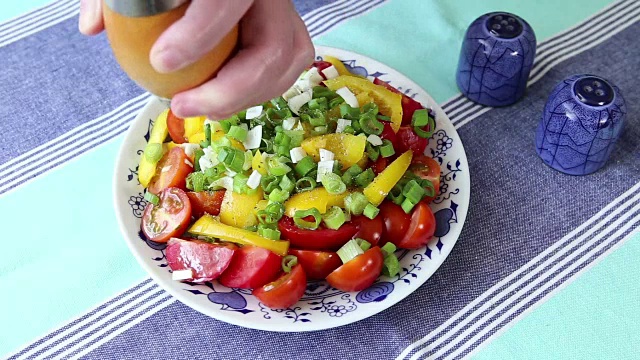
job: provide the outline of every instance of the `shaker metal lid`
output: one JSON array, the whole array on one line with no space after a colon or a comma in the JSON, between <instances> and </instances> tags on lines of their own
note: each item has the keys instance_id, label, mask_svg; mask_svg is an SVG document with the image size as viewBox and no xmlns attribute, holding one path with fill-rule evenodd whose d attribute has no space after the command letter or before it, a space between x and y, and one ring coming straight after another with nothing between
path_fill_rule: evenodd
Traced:
<instances>
[{"instance_id":1,"label":"shaker metal lid","mask_svg":"<svg viewBox=\"0 0 640 360\"><path fill-rule=\"evenodd\" d=\"M105 0L107 6L113 11L128 17L143 17L156 15L174 9L187 2L189 0Z\"/></svg>"}]
</instances>

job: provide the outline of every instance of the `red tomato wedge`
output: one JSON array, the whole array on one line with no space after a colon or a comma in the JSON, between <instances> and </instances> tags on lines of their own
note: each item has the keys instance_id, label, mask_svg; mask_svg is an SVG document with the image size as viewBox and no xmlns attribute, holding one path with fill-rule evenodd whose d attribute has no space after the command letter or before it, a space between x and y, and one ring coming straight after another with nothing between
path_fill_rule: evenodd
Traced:
<instances>
[{"instance_id":1,"label":"red tomato wedge","mask_svg":"<svg viewBox=\"0 0 640 360\"><path fill-rule=\"evenodd\" d=\"M231 262L234 254L238 247L232 244L226 245L213 244L198 240L192 240L188 241L171 237L165 252L169 267L173 270L192 270L192 278L187 281L199 283L213 280L219 277L227 268Z\"/></svg>"},{"instance_id":2,"label":"red tomato wedge","mask_svg":"<svg viewBox=\"0 0 640 360\"><path fill-rule=\"evenodd\" d=\"M395 244L400 248L409 249L417 249L427 244L432 238L435 232L436 226L436 221L433 213L428 205L423 202L419 202L414 208L411 215L411 222L407 231L402 240Z\"/></svg>"},{"instance_id":3,"label":"red tomato wedge","mask_svg":"<svg viewBox=\"0 0 640 360\"><path fill-rule=\"evenodd\" d=\"M322 227L315 230L308 230L299 228L294 222L293 218L283 216L278 224L279 230L281 231L283 239L289 240L292 247L313 250L337 250L352 238L359 229L354 223L346 223L336 230L329 229Z\"/></svg>"},{"instance_id":4,"label":"red tomato wedge","mask_svg":"<svg viewBox=\"0 0 640 360\"><path fill-rule=\"evenodd\" d=\"M381 139L385 139L390 141L393 145L395 149L396 148L397 140L397 136L396 134L391 127L390 123L388 122L383 122L383 130L381 134L380 135Z\"/></svg>"},{"instance_id":5,"label":"red tomato wedge","mask_svg":"<svg viewBox=\"0 0 640 360\"><path fill-rule=\"evenodd\" d=\"M149 203L144 210L141 225L142 230L146 237L155 242L165 243L172 237L178 237L184 233L189 223L191 216L191 207L189 199L185 192L178 188L169 188L162 191L159 195L160 200L158 204Z\"/></svg>"},{"instance_id":6,"label":"red tomato wedge","mask_svg":"<svg viewBox=\"0 0 640 360\"><path fill-rule=\"evenodd\" d=\"M386 82L381 80L377 78L374 78L374 84L383 86L392 91L398 93L402 95L402 106L403 114L402 125L410 125L412 120L413 114L416 110L424 108L419 102L411 98Z\"/></svg>"},{"instance_id":7,"label":"red tomato wedge","mask_svg":"<svg viewBox=\"0 0 640 360\"><path fill-rule=\"evenodd\" d=\"M186 188L186 178L193 170L193 165L191 161L184 151L183 147L175 147L168 151L159 162L156 168L156 174L151 181L147 190L152 193L157 194L167 188L173 187L185 190Z\"/></svg>"},{"instance_id":8,"label":"red tomato wedge","mask_svg":"<svg viewBox=\"0 0 640 360\"><path fill-rule=\"evenodd\" d=\"M225 194L225 190L220 190L216 191L186 192L190 200L192 208L192 217L199 218L206 214L215 216L219 215L222 202Z\"/></svg>"},{"instance_id":9,"label":"red tomato wedge","mask_svg":"<svg viewBox=\"0 0 640 360\"><path fill-rule=\"evenodd\" d=\"M411 223L411 216L405 213L401 207L389 201L385 201L379 206L380 212L378 216L383 219L384 227L382 238L382 244L389 242L391 242L396 245L403 239Z\"/></svg>"},{"instance_id":10,"label":"red tomato wedge","mask_svg":"<svg viewBox=\"0 0 640 360\"><path fill-rule=\"evenodd\" d=\"M318 71L325 81L326 80L327 80L325 76L322 72L322 70L323 70L333 65L329 62L325 61L315 61L312 65L312 66L317 68Z\"/></svg>"},{"instance_id":11,"label":"red tomato wedge","mask_svg":"<svg viewBox=\"0 0 640 360\"><path fill-rule=\"evenodd\" d=\"M373 246L377 246L382 236L383 231L384 227L383 217L379 215L373 219L370 219L365 216L353 216L351 221L358 226L358 232L352 238L360 238L365 240L369 242Z\"/></svg>"},{"instance_id":12,"label":"red tomato wedge","mask_svg":"<svg viewBox=\"0 0 640 360\"><path fill-rule=\"evenodd\" d=\"M296 256L300 265L301 265L305 272L308 279L315 280L321 280L326 278L329 274L342 265L341 259L339 257L336 252L331 252L312 250L290 249L289 254Z\"/></svg>"},{"instance_id":13,"label":"red tomato wedge","mask_svg":"<svg viewBox=\"0 0 640 360\"><path fill-rule=\"evenodd\" d=\"M294 305L304 294L307 282L307 278L301 265L295 265L290 273L282 275L280 278L261 287L253 290L252 294L258 298L265 305L272 309L285 309Z\"/></svg>"},{"instance_id":14,"label":"red tomato wedge","mask_svg":"<svg viewBox=\"0 0 640 360\"><path fill-rule=\"evenodd\" d=\"M433 184L435 191L435 197L426 197L422 200L429 203L436 197L438 196L440 188L440 184L441 168L438 162L432 158L425 155L419 154L414 154L409 170L413 172L416 175L423 179L429 180Z\"/></svg>"},{"instance_id":15,"label":"red tomato wedge","mask_svg":"<svg viewBox=\"0 0 640 360\"><path fill-rule=\"evenodd\" d=\"M173 114L173 113L170 109L167 118L167 128L170 136L173 142L177 144L180 144L188 142L185 136L185 125L184 119L180 118Z\"/></svg>"},{"instance_id":16,"label":"red tomato wedge","mask_svg":"<svg viewBox=\"0 0 640 360\"><path fill-rule=\"evenodd\" d=\"M369 162L369 166L376 175L380 173L387 167L389 162L388 158L379 157L374 163Z\"/></svg>"},{"instance_id":17,"label":"red tomato wedge","mask_svg":"<svg viewBox=\"0 0 640 360\"><path fill-rule=\"evenodd\" d=\"M411 126L406 126L402 125L396 134L397 137L396 146L394 146L396 154L402 154L408 150L412 150L414 155L423 154L428 144L428 140L424 138L420 137L416 134Z\"/></svg>"},{"instance_id":18,"label":"red tomato wedge","mask_svg":"<svg viewBox=\"0 0 640 360\"><path fill-rule=\"evenodd\" d=\"M259 247L251 246L242 246L235 254L229 266L218 279L221 285L233 288L243 288L252 289L260 287L276 279L281 270L281 264L282 258L271 251Z\"/></svg>"},{"instance_id":19,"label":"red tomato wedge","mask_svg":"<svg viewBox=\"0 0 640 360\"><path fill-rule=\"evenodd\" d=\"M380 248L376 246L371 248L362 254L357 256L344 264L330 274L326 279L329 284L335 288L344 291L360 291L369 287L377 279L381 272L384 260L383 254Z\"/></svg>"}]
</instances>

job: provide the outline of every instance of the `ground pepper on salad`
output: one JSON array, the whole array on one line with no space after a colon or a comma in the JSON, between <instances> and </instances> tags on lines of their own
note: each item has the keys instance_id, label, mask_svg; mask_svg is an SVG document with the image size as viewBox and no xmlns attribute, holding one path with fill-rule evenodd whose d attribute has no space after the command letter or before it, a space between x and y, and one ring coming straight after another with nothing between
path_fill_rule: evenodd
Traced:
<instances>
[{"instance_id":1,"label":"ground pepper on salad","mask_svg":"<svg viewBox=\"0 0 640 360\"><path fill-rule=\"evenodd\" d=\"M140 226L150 241L167 243L166 256L174 280L198 283L216 280L228 287L253 289L253 295L270 308L286 308L292 306L303 296L308 280L326 280L331 286L344 291L359 291L370 287L380 275L395 276L399 270L396 249L415 249L425 246L434 235L435 218L428 204L439 194L440 164L423 154L435 127L434 115L419 103L380 79L371 80L350 73L338 59L328 56L322 61L315 61L282 96L252 107L221 121L211 121L204 117L178 118L168 109L157 117L138 167L138 179L145 188L146 206Z\"/></svg>"}]
</instances>

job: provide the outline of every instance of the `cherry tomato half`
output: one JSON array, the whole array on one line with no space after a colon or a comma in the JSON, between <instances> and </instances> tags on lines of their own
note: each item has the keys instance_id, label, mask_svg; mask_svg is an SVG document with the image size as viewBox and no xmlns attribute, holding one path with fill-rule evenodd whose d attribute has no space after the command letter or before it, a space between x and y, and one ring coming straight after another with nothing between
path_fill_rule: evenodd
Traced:
<instances>
[{"instance_id":1,"label":"cherry tomato half","mask_svg":"<svg viewBox=\"0 0 640 360\"><path fill-rule=\"evenodd\" d=\"M419 202L414 208L411 215L411 222L407 231L401 241L396 244L399 248L410 249L417 249L427 244L432 238L435 232L436 226L436 221L433 213L428 205L423 202Z\"/></svg>"},{"instance_id":2,"label":"cherry tomato half","mask_svg":"<svg viewBox=\"0 0 640 360\"><path fill-rule=\"evenodd\" d=\"M383 217L379 215L374 218L375 219L370 219L365 216L353 216L351 221L358 226L358 232L352 238L360 238L365 240L369 242L373 246L377 246L382 236L384 225Z\"/></svg>"},{"instance_id":3,"label":"cherry tomato half","mask_svg":"<svg viewBox=\"0 0 640 360\"><path fill-rule=\"evenodd\" d=\"M294 222L293 218L283 216L279 222L278 226L283 238L290 241L291 246L303 249L312 250L337 250L351 239L358 231L358 227L354 224L349 222L342 225L339 229L335 230L324 228L321 224L321 227L315 230L308 230L299 228Z\"/></svg>"},{"instance_id":4,"label":"cherry tomato half","mask_svg":"<svg viewBox=\"0 0 640 360\"><path fill-rule=\"evenodd\" d=\"M219 190L215 191L187 192L192 208L192 217L199 218L205 214L209 214L215 216L219 215L222 202L225 194L225 190Z\"/></svg>"},{"instance_id":5,"label":"cherry tomato half","mask_svg":"<svg viewBox=\"0 0 640 360\"><path fill-rule=\"evenodd\" d=\"M397 142L395 148L397 154L402 154L408 150L412 150L414 155L419 154L423 154L425 150L428 143L428 140L417 135L411 126L401 126L396 134L397 138Z\"/></svg>"},{"instance_id":6,"label":"cherry tomato half","mask_svg":"<svg viewBox=\"0 0 640 360\"><path fill-rule=\"evenodd\" d=\"M276 279L281 269L281 264L282 258L270 251L263 248L252 246L242 246L235 254L229 266L218 279L221 284L228 287L237 288L245 288L252 289L260 287Z\"/></svg>"},{"instance_id":7,"label":"cherry tomato half","mask_svg":"<svg viewBox=\"0 0 640 360\"><path fill-rule=\"evenodd\" d=\"M396 245L403 239L406 232L409 228L411 221L411 216L405 213L403 209L399 206L390 201L384 201L379 207L380 211L379 215L383 220L384 224L384 228L382 236L382 244L389 242L391 242Z\"/></svg>"},{"instance_id":8,"label":"cherry tomato half","mask_svg":"<svg viewBox=\"0 0 640 360\"><path fill-rule=\"evenodd\" d=\"M168 151L158 163L156 169L156 174L152 179L149 185L148 190L156 195L166 188L174 187L182 189L186 189L186 178L193 170L193 166L190 159L185 153L183 147L175 147Z\"/></svg>"},{"instance_id":9,"label":"cherry tomato half","mask_svg":"<svg viewBox=\"0 0 640 360\"><path fill-rule=\"evenodd\" d=\"M402 125L410 125L412 120L413 114L416 110L424 108L419 102L411 98L386 82L379 79L375 78L373 82L377 85L381 85L394 92L398 93L402 95L402 106L403 114Z\"/></svg>"},{"instance_id":10,"label":"cherry tomato half","mask_svg":"<svg viewBox=\"0 0 640 360\"><path fill-rule=\"evenodd\" d=\"M173 142L177 144L181 144L189 141L185 138L185 123L184 119L180 118L173 114L171 110L169 110L167 118L167 126L169 134Z\"/></svg>"},{"instance_id":11,"label":"cherry tomato half","mask_svg":"<svg viewBox=\"0 0 640 360\"><path fill-rule=\"evenodd\" d=\"M414 154L409 170L413 172L416 175L423 179L429 180L433 184L435 191L435 197L426 197L422 200L429 203L436 197L438 196L440 189L440 177L441 169L439 163L435 160L430 157L423 154Z\"/></svg>"},{"instance_id":12,"label":"cherry tomato half","mask_svg":"<svg viewBox=\"0 0 640 360\"><path fill-rule=\"evenodd\" d=\"M301 265L295 265L290 273L285 274L276 280L261 287L253 290L252 294L258 298L265 305L272 309L285 309L294 305L304 294L307 282L307 278Z\"/></svg>"},{"instance_id":13,"label":"cherry tomato half","mask_svg":"<svg viewBox=\"0 0 640 360\"><path fill-rule=\"evenodd\" d=\"M385 139L390 141L393 145L395 149L396 148L398 139L396 134L391 127L390 123L388 122L383 122L383 130L381 134L380 135L381 139Z\"/></svg>"},{"instance_id":14,"label":"cherry tomato half","mask_svg":"<svg viewBox=\"0 0 640 360\"><path fill-rule=\"evenodd\" d=\"M196 240L184 240L175 238L171 238L168 243L165 253L169 266L173 271L191 269L193 276L189 281L199 283L213 280L219 277L227 268L231 262L233 256L238 247L232 244L226 245L212 244L204 241Z\"/></svg>"},{"instance_id":15,"label":"cherry tomato half","mask_svg":"<svg viewBox=\"0 0 640 360\"><path fill-rule=\"evenodd\" d=\"M381 272L384 260L382 252L380 248L376 246L371 248L362 254L357 256L344 264L330 274L326 279L329 284L335 288L344 291L358 291L366 289L377 279Z\"/></svg>"},{"instance_id":16,"label":"cherry tomato half","mask_svg":"<svg viewBox=\"0 0 640 360\"><path fill-rule=\"evenodd\" d=\"M191 205L188 197L184 191L178 188L169 188L162 191L159 195L160 200L158 204L149 203L144 210L141 224L142 230L147 238L155 242L165 243L172 237L178 237L182 235L187 228L191 217Z\"/></svg>"},{"instance_id":17,"label":"cherry tomato half","mask_svg":"<svg viewBox=\"0 0 640 360\"><path fill-rule=\"evenodd\" d=\"M331 252L312 250L290 249L289 254L296 256L300 265L301 265L305 272L308 279L315 280L320 280L324 279L333 271L342 265L341 259L339 257L336 252Z\"/></svg>"}]
</instances>

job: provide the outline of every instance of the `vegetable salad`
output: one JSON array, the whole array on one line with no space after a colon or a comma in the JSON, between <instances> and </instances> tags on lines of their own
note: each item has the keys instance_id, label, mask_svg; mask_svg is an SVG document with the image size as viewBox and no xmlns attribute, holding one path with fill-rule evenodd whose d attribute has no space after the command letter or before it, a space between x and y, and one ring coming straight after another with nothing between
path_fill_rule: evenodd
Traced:
<instances>
[{"instance_id":1,"label":"vegetable salad","mask_svg":"<svg viewBox=\"0 0 640 360\"><path fill-rule=\"evenodd\" d=\"M326 280L332 286L345 292L367 289L380 275L395 276L400 268L395 252L398 248L417 249L428 243L435 231L435 218L428 204L438 195L441 167L423 153L435 128L434 115L419 103L378 78L373 81L350 73L338 59L327 56L325 60L314 62L283 95L245 110L221 121L212 121L204 117L178 118L168 108L155 121L138 168L138 179L146 189L145 198L148 202L143 215L141 228L150 241L167 243L166 256L174 280L198 283L216 280L228 287L253 289L253 295L270 308L286 308L294 305L303 296L308 280Z\"/></svg>"}]
</instances>

